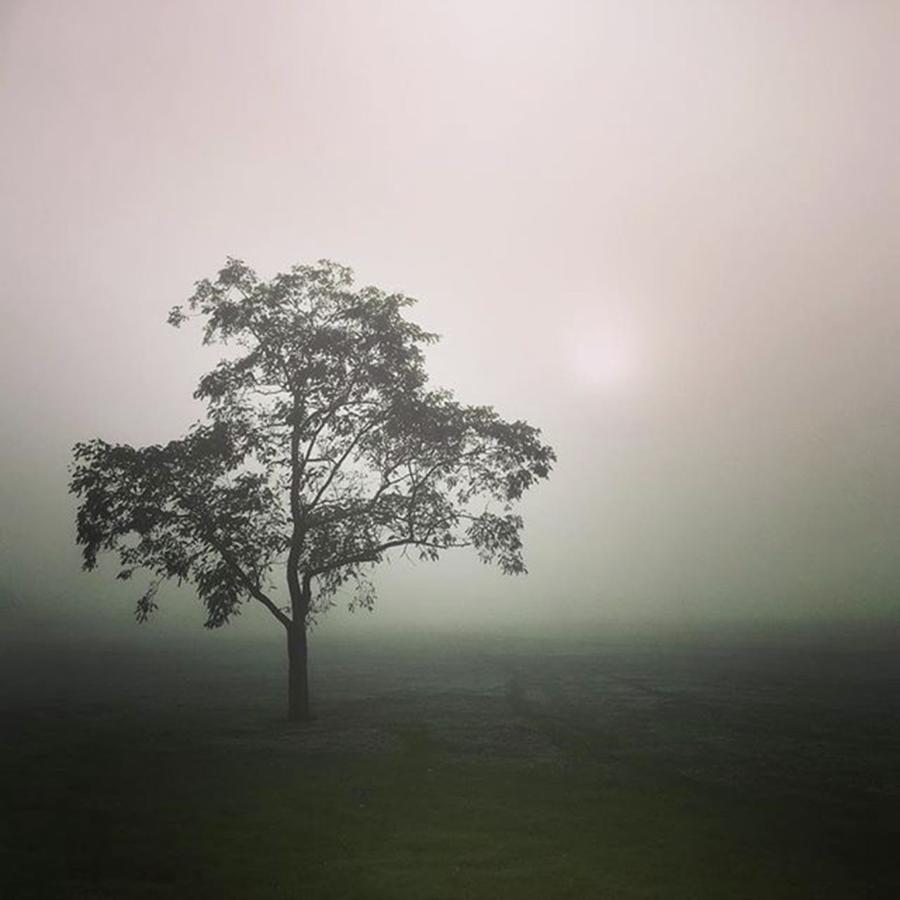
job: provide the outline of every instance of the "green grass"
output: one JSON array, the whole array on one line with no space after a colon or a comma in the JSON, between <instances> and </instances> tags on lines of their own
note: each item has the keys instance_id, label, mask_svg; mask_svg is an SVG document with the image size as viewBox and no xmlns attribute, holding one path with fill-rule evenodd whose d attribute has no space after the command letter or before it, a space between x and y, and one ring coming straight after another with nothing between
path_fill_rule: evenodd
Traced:
<instances>
[{"instance_id":1,"label":"green grass","mask_svg":"<svg viewBox=\"0 0 900 900\"><path fill-rule=\"evenodd\" d=\"M787 751L771 755L788 728L775 711L762 721L747 697L740 717L762 742L769 782L736 763L737 781L718 778L724 760L707 758L718 740L723 753L740 754L741 730L690 707L685 679L675 708L641 690L598 686L596 670L583 658L549 660L539 677L513 657L458 667L447 657L440 663L408 659L396 665L424 686L406 691L373 678L363 663L335 674L336 687L319 706L323 716L309 727L280 723L274 705L252 705L246 692L205 704L200 682L176 691L180 703L137 705L114 699L98 705L72 701L14 707L5 714L8 735L1 754L4 821L0 835L0 896L7 898L366 898L390 900L441 898L838 898L892 896L892 875L865 858L866 847L846 844L861 827L877 842L872 805L853 805L853 791L828 796L790 771ZM733 714L735 698L719 683L712 686ZM674 692L678 672L670 670L667 683ZM682 755L696 745L697 758Z\"/></svg>"}]
</instances>

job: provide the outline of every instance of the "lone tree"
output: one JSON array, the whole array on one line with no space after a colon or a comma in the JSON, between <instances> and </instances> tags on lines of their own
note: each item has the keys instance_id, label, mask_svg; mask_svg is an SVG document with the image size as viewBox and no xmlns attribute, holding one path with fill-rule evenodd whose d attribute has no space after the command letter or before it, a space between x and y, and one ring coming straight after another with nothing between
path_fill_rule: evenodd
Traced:
<instances>
[{"instance_id":1,"label":"lone tree","mask_svg":"<svg viewBox=\"0 0 900 900\"><path fill-rule=\"evenodd\" d=\"M94 569L100 551L115 551L121 567L116 577L127 580L137 568L152 572L151 586L137 602L136 618L143 623L155 609L157 588L164 579L193 583L205 608L207 628L223 626L250 600L261 603L286 630L289 662L289 717L308 719L307 633L312 620L333 604L340 589L352 590L351 606L371 608L375 592L366 574L391 551L406 548L431 561L447 548L472 546L484 562L497 562L505 573L523 573L521 519L512 509L527 488L549 474L555 454L524 421L506 422L491 407L459 405L449 392L428 387L422 348L438 339L402 316L414 300L371 287L354 288L351 269L328 261L296 266L266 282L240 260L230 259L215 279L199 281L186 309L176 305L168 319L176 327L192 317L204 320L203 343L233 344L238 348L201 379L194 396L207 402L207 419L176 441L143 447L110 444L98 438L75 445L70 490L78 497L77 532L85 569ZM284 578L288 603L278 601L275 585Z\"/></svg>"}]
</instances>

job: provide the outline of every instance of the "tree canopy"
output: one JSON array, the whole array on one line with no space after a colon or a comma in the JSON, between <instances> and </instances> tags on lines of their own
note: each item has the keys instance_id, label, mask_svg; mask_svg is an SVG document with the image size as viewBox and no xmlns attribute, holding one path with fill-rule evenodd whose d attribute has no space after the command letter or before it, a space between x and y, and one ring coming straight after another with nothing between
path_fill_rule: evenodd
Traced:
<instances>
[{"instance_id":1,"label":"tree canopy","mask_svg":"<svg viewBox=\"0 0 900 900\"><path fill-rule=\"evenodd\" d=\"M206 611L208 628L225 625L246 601L260 602L286 627L308 622L329 607L342 587L352 589L352 603L370 608L375 598L368 572L393 549L433 560L448 548L472 547L484 562L498 564L505 573L523 573L522 519L513 509L525 490L549 475L555 456L537 429L522 421L505 422L491 407L461 405L450 392L429 386L422 349L438 339L404 317L414 300L370 286L355 288L351 269L329 261L296 266L266 282L240 260L230 259L215 279L201 280L186 305L173 308L168 321L176 327L195 317L203 323L203 342L231 345L228 355L201 379L194 396L206 402L207 417L179 440L138 448L95 439L75 445L71 489L78 496L77 535L86 569L95 567L100 551L115 551L121 566L118 577L128 579L137 568L153 572L152 584L137 603L137 617L144 621L156 608L156 589L165 578L194 584ZM276 572L286 576L289 602L278 602Z\"/></svg>"}]
</instances>

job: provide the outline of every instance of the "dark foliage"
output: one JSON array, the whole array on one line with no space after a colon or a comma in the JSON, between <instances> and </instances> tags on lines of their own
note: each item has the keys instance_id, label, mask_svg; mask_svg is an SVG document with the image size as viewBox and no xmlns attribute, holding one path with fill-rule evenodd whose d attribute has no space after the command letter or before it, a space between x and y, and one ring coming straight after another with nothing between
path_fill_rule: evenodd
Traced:
<instances>
[{"instance_id":1,"label":"dark foliage","mask_svg":"<svg viewBox=\"0 0 900 900\"><path fill-rule=\"evenodd\" d=\"M142 621L154 611L156 588L165 578L194 584L206 609L208 627L224 625L248 599L262 603L286 627L325 611L343 586L354 588L352 603L370 607L375 598L366 571L395 549L434 560L447 548L472 546L484 562L495 562L507 573L523 572L521 519L512 509L525 490L548 475L555 455L528 423L503 421L491 407L462 406L446 391L430 388L424 368L423 347L437 339L403 317L413 300L372 287L354 288L351 270L328 261L293 268L265 283L240 260L231 259L214 280L201 280L185 308L175 306L168 319L175 327L194 317L204 322L204 343L233 344L239 349L202 378L194 395L207 403L208 419L177 441L140 448L94 440L75 445L71 489L78 497L77 537L87 569L95 567L99 551L116 551L126 580L138 568L150 570L155 580L138 602L137 616ZM278 605L272 597L272 583L283 566L291 605Z\"/></svg>"}]
</instances>

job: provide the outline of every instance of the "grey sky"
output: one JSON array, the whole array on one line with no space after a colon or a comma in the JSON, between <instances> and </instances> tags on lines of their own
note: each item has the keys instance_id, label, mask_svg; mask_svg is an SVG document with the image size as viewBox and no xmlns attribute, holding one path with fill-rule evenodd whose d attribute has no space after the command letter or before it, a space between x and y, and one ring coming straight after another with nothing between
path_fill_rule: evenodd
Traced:
<instances>
[{"instance_id":1,"label":"grey sky","mask_svg":"<svg viewBox=\"0 0 900 900\"><path fill-rule=\"evenodd\" d=\"M325 256L353 265L362 280L421 298L413 316L445 338L430 360L434 378L470 400L540 425L560 453L556 475L526 502L529 578L510 581L459 556L433 567L396 562L381 577L381 621L491 622L515 609L526 621L796 616L896 610L900 596L900 152L900 4L870 0L583 2L377 2L31 2L0 5L1 281L0 591L35 609L80 609L126 622L134 588L79 574L65 470L71 443L95 435L134 443L169 439L200 414L189 395L212 356L199 352L195 332L167 328L165 314L230 253L266 273Z\"/></svg>"}]
</instances>

